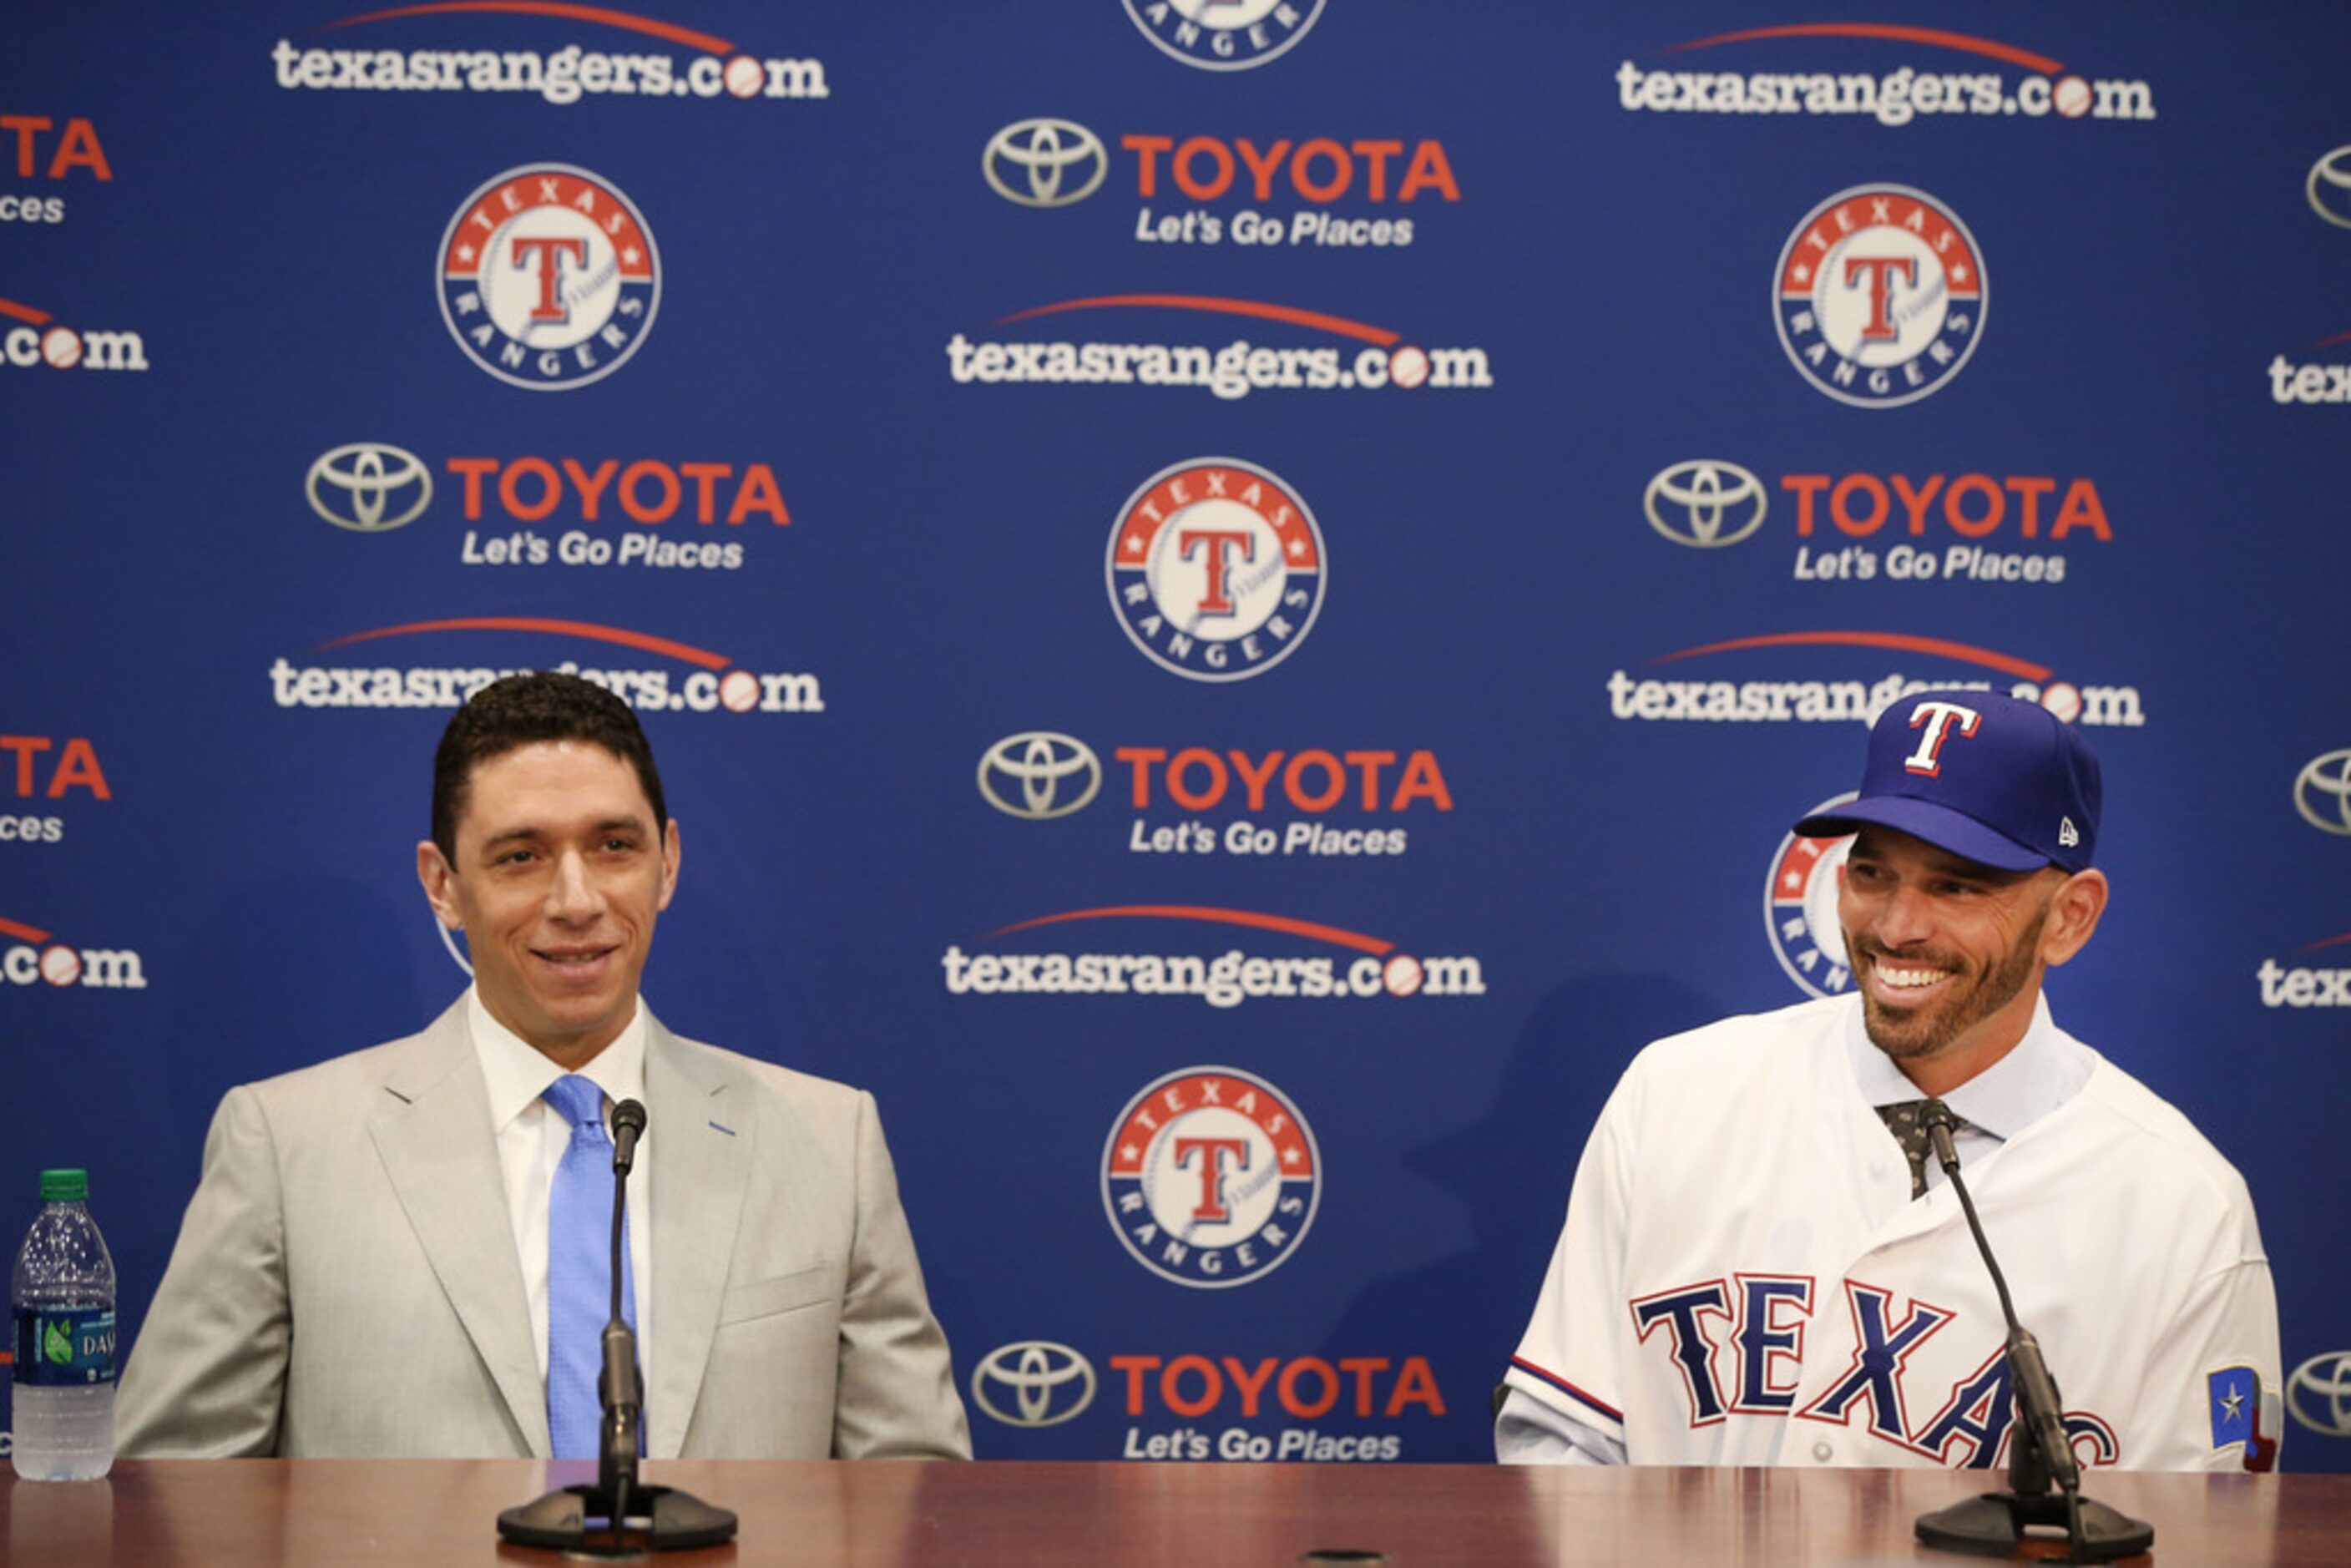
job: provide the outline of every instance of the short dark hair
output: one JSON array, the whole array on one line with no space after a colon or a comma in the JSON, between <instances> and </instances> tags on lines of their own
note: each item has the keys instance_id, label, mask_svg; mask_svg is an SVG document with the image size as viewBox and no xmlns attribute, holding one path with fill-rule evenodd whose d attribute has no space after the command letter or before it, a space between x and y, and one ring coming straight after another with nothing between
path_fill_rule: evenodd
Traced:
<instances>
[{"instance_id":1,"label":"short dark hair","mask_svg":"<svg viewBox=\"0 0 2351 1568\"><path fill-rule=\"evenodd\" d=\"M478 690L457 712L445 728L435 753L431 809L431 837L445 859L455 865L456 823L465 807L473 771L481 764L533 743L574 740L598 745L632 767L653 810L656 832L666 831L667 820L664 795L650 745L629 706L609 691L578 676L554 672L534 672L506 676Z\"/></svg>"}]
</instances>

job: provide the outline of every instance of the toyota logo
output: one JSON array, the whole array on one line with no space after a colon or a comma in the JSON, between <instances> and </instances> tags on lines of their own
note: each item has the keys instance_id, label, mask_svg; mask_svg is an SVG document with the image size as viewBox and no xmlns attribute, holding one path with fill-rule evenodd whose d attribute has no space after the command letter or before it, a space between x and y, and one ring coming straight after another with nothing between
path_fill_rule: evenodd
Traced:
<instances>
[{"instance_id":1,"label":"toyota logo","mask_svg":"<svg viewBox=\"0 0 2351 1568\"><path fill-rule=\"evenodd\" d=\"M2320 218L2335 226L2351 228L2351 145L2329 151L2314 163L2306 179L2306 193L2311 206Z\"/></svg>"},{"instance_id":2,"label":"toyota logo","mask_svg":"<svg viewBox=\"0 0 2351 1568\"><path fill-rule=\"evenodd\" d=\"M1075 1349L1051 1342L1024 1341L1001 1346L984 1358L974 1370L969 1386L975 1402L991 1418L1008 1426L1036 1429L1072 1420L1089 1407L1096 1393L1096 1375L1089 1360ZM999 1406L991 1393L1010 1395L1011 1411Z\"/></svg>"},{"instance_id":3,"label":"toyota logo","mask_svg":"<svg viewBox=\"0 0 2351 1568\"><path fill-rule=\"evenodd\" d=\"M1714 549L1738 543L1755 532L1764 521L1769 502L1763 486L1752 473L1735 464L1714 460L1689 460L1667 467L1649 482L1643 502L1648 521L1658 533L1677 543L1693 548Z\"/></svg>"},{"instance_id":4,"label":"toyota logo","mask_svg":"<svg viewBox=\"0 0 2351 1568\"><path fill-rule=\"evenodd\" d=\"M2294 802L2299 814L2314 828L2332 834L2351 836L2351 747L2324 754L2303 767L2294 785Z\"/></svg>"},{"instance_id":5,"label":"toyota logo","mask_svg":"<svg viewBox=\"0 0 2351 1568\"><path fill-rule=\"evenodd\" d=\"M410 523L426 509L433 494L432 476L424 464L411 453L394 446L363 442L336 447L315 460L306 478L306 496L316 515L341 528L366 533L390 531ZM392 508L413 487L413 494L395 514Z\"/></svg>"},{"instance_id":6,"label":"toyota logo","mask_svg":"<svg viewBox=\"0 0 2351 1568\"><path fill-rule=\"evenodd\" d=\"M2294 1419L2314 1431L2335 1437L2351 1437L2351 1352L2338 1352L2315 1356L2297 1366L2288 1377L2285 1402Z\"/></svg>"},{"instance_id":7,"label":"toyota logo","mask_svg":"<svg viewBox=\"0 0 2351 1568\"><path fill-rule=\"evenodd\" d=\"M1090 131L1073 121L1049 117L1019 120L994 134L983 153L983 172L990 187L1007 200L1026 207L1050 208L1071 205L1091 195L1104 182L1109 162L1102 142Z\"/></svg>"},{"instance_id":8,"label":"toyota logo","mask_svg":"<svg viewBox=\"0 0 2351 1568\"><path fill-rule=\"evenodd\" d=\"M1001 812L1025 821L1044 821L1072 814L1091 802L1102 784L1102 768L1096 755L1084 743L1064 734L1029 731L1008 737L985 752L977 768L977 788L986 800ZM1019 784L1017 796L1009 800L998 787L1006 781Z\"/></svg>"}]
</instances>

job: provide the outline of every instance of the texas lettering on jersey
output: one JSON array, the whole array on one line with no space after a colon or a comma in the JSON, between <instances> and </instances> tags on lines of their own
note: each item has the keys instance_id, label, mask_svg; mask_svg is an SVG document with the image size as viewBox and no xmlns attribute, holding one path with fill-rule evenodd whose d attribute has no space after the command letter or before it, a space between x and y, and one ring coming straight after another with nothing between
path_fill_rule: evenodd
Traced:
<instances>
[{"instance_id":1,"label":"texas lettering on jersey","mask_svg":"<svg viewBox=\"0 0 2351 1568\"><path fill-rule=\"evenodd\" d=\"M1739 1273L1648 1294L1628 1301L1636 1336L1663 1370L1668 1367L1681 1381L1693 1429L1719 1424L1731 1415L1787 1416L1850 1427L1859 1419L1871 1437L1954 1468L1993 1469L2001 1465L2013 1418L2011 1377L2004 1343L1973 1371L1947 1388L1919 1386L1907 1364L1922 1344L1957 1322L1957 1312L1914 1299L1897 1307L1895 1292L1850 1278L1842 1281L1855 1346L1847 1363L1823 1390L1797 1408L1807 1333L1815 1310L1815 1281L1808 1276ZM2112 1466L2121 1458L2114 1425L2091 1411L2068 1411L2063 1419L2078 1458L2086 1465Z\"/></svg>"}]
</instances>

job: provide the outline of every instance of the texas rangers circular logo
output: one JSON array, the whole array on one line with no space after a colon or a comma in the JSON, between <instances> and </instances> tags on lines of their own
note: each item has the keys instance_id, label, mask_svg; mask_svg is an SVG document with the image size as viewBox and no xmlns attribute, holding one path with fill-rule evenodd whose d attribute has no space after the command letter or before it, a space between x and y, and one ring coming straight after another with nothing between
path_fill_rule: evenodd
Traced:
<instances>
[{"instance_id":1,"label":"texas rangers circular logo","mask_svg":"<svg viewBox=\"0 0 2351 1568\"><path fill-rule=\"evenodd\" d=\"M1810 997L1840 995L1851 988L1852 981L1838 913L1838 874L1853 841L1849 836L1823 839L1804 838L1792 831L1784 836L1773 859L1764 897L1764 919L1772 950L1784 972ZM1850 790L1823 801L1796 820L1825 812L1857 798Z\"/></svg>"},{"instance_id":2,"label":"texas rangers circular logo","mask_svg":"<svg viewBox=\"0 0 2351 1568\"><path fill-rule=\"evenodd\" d=\"M564 164L538 163L512 168L484 183L457 210L443 237L438 260L442 314L455 340L482 369L507 383L534 390L570 390L608 376L638 350L658 310L661 272L657 248L641 213L618 188L589 171Z\"/></svg>"},{"instance_id":3,"label":"texas rangers circular logo","mask_svg":"<svg viewBox=\"0 0 2351 1568\"><path fill-rule=\"evenodd\" d=\"M1200 457L1172 465L1145 481L1121 507L1106 551L1106 580L1113 610L1134 645L1164 668L1188 679L1230 683L1263 674L1289 656L1309 633L1322 605L1327 576L1322 535L1307 505L1283 479L1257 465L1224 457Z\"/></svg>"},{"instance_id":4,"label":"texas rangers circular logo","mask_svg":"<svg viewBox=\"0 0 2351 1568\"><path fill-rule=\"evenodd\" d=\"M1102 1156L1102 1195L1109 1220L1135 1260L1163 1279L1197 1289L1227 1288L1256 1281L1288 1260L1310 1227L1320 1200L1320 1165L1313 1134L1292 1102L1264 1079L1229 1068L1199 1065L1168 1073L1140 1091L1115 1121Z\"/></svg>"},{"instance_id":5,"label":"texas rangers circular logo","mask_svg":"<svg viewBox=\"0 0 2351 1568\"><path fill-rule=\"evenodd\" d=\"M1262 65L1284 53L1310 30L1323 10L1327 0L1122 0L1131 20L1163 52L1195 68L1223 71L1241 70Z\"/></svg>"},{"instance_id":6,"label":"texas rangers circular logo","mask_svg":"<svg viewBox=\"0 0 2351 1568\"><path fill-rule=\"evenodd\" d=\"M1964 365L1979 341L1989 299L1980 253L1962 221L1937 198L1907 186L1876 184L1853 187L1822 202L1796 226L1782 254L1774 278L1774 301L1780 339L1793 365L1823 393L1853 406L1873 408L1906 405L1941 389Z\"/></svg>"}]
</instances>

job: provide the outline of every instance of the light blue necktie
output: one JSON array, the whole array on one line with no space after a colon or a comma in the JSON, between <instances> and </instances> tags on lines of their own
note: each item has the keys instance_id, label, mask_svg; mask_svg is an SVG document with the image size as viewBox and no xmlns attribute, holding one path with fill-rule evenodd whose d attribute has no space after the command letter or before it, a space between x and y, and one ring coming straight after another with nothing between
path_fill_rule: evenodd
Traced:
<instances>
[{"instance_id":1,"label":"light blue necktie","mask_svg":"<svg viewBox=\"0 0 2351 1568\"><path fill-rule=\"evenodd\" d=\"M542 1095L572 1126L571 1138L556 1172L550 1193L549 1222L549 1334L548 1410L554 1458L590 1458L598 1457L601 1409L596 1384L601 1365L601 1334L611 1311L610 1252L614 1190L612 1147L604 1124L602 1091L589 1078L572 1073L556 1080ZM625 1237L622 1250L622 1309L625 1321L635 1326L632 1269Z\"/></svg>"}]
</instances>

